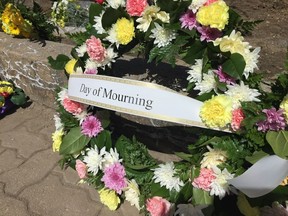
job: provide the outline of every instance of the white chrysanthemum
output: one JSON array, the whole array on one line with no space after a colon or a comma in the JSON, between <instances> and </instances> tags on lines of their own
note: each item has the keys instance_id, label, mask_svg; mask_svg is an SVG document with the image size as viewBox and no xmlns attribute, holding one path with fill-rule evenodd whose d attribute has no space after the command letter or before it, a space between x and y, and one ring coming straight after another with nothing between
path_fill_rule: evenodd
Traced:
<instances>
[{"instance_id":1,"label":"white chrysanthemum","mask_svg":"<svg viewBox=\"0 0 288 216\"><path fill-rule=\"evenodd\" d=\"M84 55L87 51L86 43L85 43L80 46L76 48L76 50L78 57L83 57Z\"/></svg>"},{"instance_id":2,"label":"white chrysanthemum","mask_svg":"<svg viewBox=\"0 0 288 216\"><path fill-rule=\"evenodd\" d=\"M55 127L56 131L61 130L65 127L64 126L61 121L60 117L58 115L54 115L54 117Z\"/></svg>"},{"instance_id":3,"label":"white chrysanthemum","mask_svg":"<svg viewBox=\"0 0 288 216\"><path fill-rule=\"evenodd\" d=\"M110 152L105 151L105 153L103 157L103 161L102 165L103 169L104 169L109 166L113 164L118 162L121 163L122 161L123 160L119 158L119 155L116 149L114 151L111 147Z\"/></svg>"},{"instance_id":4,"label":"white chrysanthemum","mask_svg":"<svg viewBox=\"0 0 288 216\"><path fill-rule=\"evenodd\" d=\"M194 12L192 13L196 13L198 9L204 5L207 1L208 0L193 0L191 4L188 8Z\"/></svg>"},{"instance_id":5,"label":"white chrysanthemum","mask_svg":"<svg viewBox=\"0 0 288 216\"><path fill-rule=\"evenodd\" d=\"M206 93L208 93L217 87L217 83L214 76L214 72L211 70L209 70L207 74L203 74L203 78L202 82L195 83L195 84L194 90L198 90L201 91L197 94L200 95Z\"/></svg>"},{"instance_id":6,"label":"white chrysanthemum","mask_svg":"<svg viewBox=\"0 0 288 216\"><path fill-rule=\"evenodd\" d=\"M214 166L220 165L221 164L226 161L227 156L225 152L221 150L215 149L210 148L212 147L207 146L207 147L209 151L203 154L204 157L203 158L200 163L201 164L201 168L206 168L210 169Z\"/></svg>"},{"instance_id":7,"label":"white chrysanthemum","mask_svg":"<svg viewBox=\"0 0 288 216\"><path fill-rule=\"evenodd\" d=\"M102 23L102 18L105 11L103 10L99 16L94 16L94 18L95 24L93 26L99 35L100 34L106 33L106 30L103 28Z\"/></svg>"},{"instance_id":8,"label":"white chrysanthemum","mask_svg":"<svg viewBox=\"0 0 288 216\"><path fill-rule=\"evenodd\" d=\"M176 208L178 208L174 215L175 216L204 216L203 212L202 214L202 209L206 208L209 205L202 205L194 206L191 204L180 204L176 206L178 207Z\"/></svg>"},{"instance_id":9,"label":"white chrysanthemum","mask_svg":"<svg viewBox=\"0 0 288 216\"><path fill-rule=\"evenodd\" d=\"M114 49L110 47L109 46L106 50L106 55L104 61L102 63L103 66L106 66L111 67L111 63L115 62L115 60L118 56L118 55L115 51L114 53Z\"/></svg>"},{"instance_id":10,"label":"white chrysanthemum","mask_svg":"<svg viewBox=\"0 0 288 216\"><path fill-rule=\"evenodd\" d=\"M259 52L262 50L260 49L262 48L258 47L251 52L250 50L246 50L244 54L243 55L244 59L246 63L246 64L243 75L247 78L246 79L248 78L250 73L253 73L255 69L258 69L257 62L258 64Z\"/></svg>"},{"instance_id":11,"label":"white chrysanthemum","mask_svg":"<svg viewBox=\"0 0 288 216\"><path fill-rule=\"evenodd\" d=\"M98 66L99 68L99 63L96 62L91 59L87 59L86 61L85 68L86 70L93 69L97 69Z\"/></svg>"},{"instance_id":12,"label":"white chrysanthemum","mask_svg":"<svg viewBox=\"0 0 288 216\"><path fill-rule=\"evenodd\" d=\"M156 6L152 5L147 7L146 7L141 17L137 18L136 22L140 23L139 24L136 28L143 32L146 32L148 29L152 21L153 20L158 19L162 21L164 23L169 23L170 21L170 15L164 11L160 11L160 8Z\"/></svg>"},{"instance_id":13,"label":"white chrysanthemum","mask_svg":"<svg viewBox=\"0 0 288 216\"><path fill-rule=\"evenodd\" d=\"M229 194L233 189L229 187L228 180L232 179L234 176L234 174L229 173L227 169L225 168L222 172L218 167L214 166L216 167L212 167L212 169L216 178L213 180L210 186L211 186L210 195L212 196L214 195L219 196L220 199L222 199L225 195L227 193Z\"/></svg>"},{"instance_id":14,"label":"white chrysanthemum","mask_svg":"<svg viewBox=\"0 0 288 216\"><path fill-rule=\"evenodd\" d=\"M172 162L168 162L165 164L160 164L158 168L153 169L154 173L153 180L155 180L155 183L160 183L161 186L165 186L166 188L170 190L175 189L178 193L180 190L180 186L181 188L184 184L178 177L174 177L174 175L176 172L176 170L174 168L174 163Z\"/></svg>"},{"instance_id":15,"label":"white chrysanthemum","mask_svg":"<svg viewBox=\"0 0 288 216\"><path fill-rule=\"evenodd\" d=\"M119 43L117 39L116 26L116 24L113 24L110 29L109 29L107 33L108 33L108 36L104 39L107 40L111 43L114 44L116 44L117 49L119 47Z\"/></svg>"},{"instance_id":16,"label":"white chrysanthemum","mask_svg":"<svg viewBox=\"0 0 288 216\"><path fill-rule=\"evenodd\" d=\"M187 73L190 75L187 78L187 79L191 84L191 82L195 82L196 83L201 82L202 78L202 71L203 63L203 59L196 59L196 61L194 65L190 67L190 69Z\"/></svg>"},{"instance_id":17,"label":"white chrysanthemum","mask_svg":"<svg viewBox=\"0 0 288 216\"><path fill-rule=\"evenodd\" d=\"M106 1L112 8L117 9L121 6L121 7L125 7L125 0L106 0Z\"/></svg>"},{"instance_id":18,"label":"white chrysanthemum","mask_svg":"<svg viewBox=\"0 0 288 216\"><path fill-rule=\"evenodd\" d=\"M240 104L240 102L245 102L254 101L258 102L260 101L257 97L261 95L257 89L253 89L249 88L249 86L244 84L242 80L240 83L240 85L236 84L232 85L227 85L228 90L224 93L232 98L233 98L233 108L239 108Z\"/></svg>"},{"instance_id":19,"label":"white chrysanthemum","mask_svg":"<svg viewBox=\"0 0 288 216\"><path fill-rule=\"evenodd\" d=\"M95 144L94 150L93 148L89 149L86 156L84 156L83 162L86 163L87 169L88 172L92 172L95 176L98 173L99 169L102 170L103 155L105 154L105 150L106 149L102 148L99 153L97 146Z\"/></svg>"},{"instance_id":20,"label":"white chrysanthemum","mask_svg":"<svg viewBox=\"0 0 288 216\"><path fill-rule=\"evenodd\" d=\"M58 101L62 102L61 103L62 105L63 100L68 97L68 90L64 88L62 88L62 89L58 94Z\"/></svg>"},{"instance_id":21,"label":"white chrysanthemum","mask_svg":"<svg viewBox=\"0 0 288 216\"><path fill-rule=\"evenodd\" d=\"M151 30L152 34L151 33L150 38L155 38L154 43L155 44L157 44L157 47L164 47L170 44L171 41L176 38L176 33L174 31L167 29L164 28L157 23L155 23L155 28Z\"/></svg>"},{"instance_id":22,"label":"white chrysanthemum","mask_svg":"<svg viewBox=\"0 0 288 216\"><path fill-rule=\"evenodd\" d=\"M128 185L124 190L125 200L127 200L133 206L134 206L140 211L141 208L139 203L139 199L140 193L139 188L137 183L133 178L130 182L128 179Z\"/></svg>"}]
</instances>

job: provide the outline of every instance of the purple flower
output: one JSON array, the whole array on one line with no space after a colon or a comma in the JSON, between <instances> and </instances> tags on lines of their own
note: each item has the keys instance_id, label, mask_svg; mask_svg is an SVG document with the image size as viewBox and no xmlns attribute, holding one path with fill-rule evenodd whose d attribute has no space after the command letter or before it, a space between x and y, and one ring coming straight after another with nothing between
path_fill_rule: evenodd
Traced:
<instances>
[{"instance_id":1,"label":"purple flower","mask_svg":"<svg viewBox=\"0 0 288 216\"><path fill-rule=\"evenodd\" d=\"M220 66L219 65L218 70L214 70L214 73L217 74L220 82L228 84L228 85L235 84L235 79L227 74L222 70L222 66Z\"/></svg>"},{"instance_id":2,"label":"purple flower","mask_svg":"<svg viewBox=\"0 0 288 216\"><path fill-rule=\"evenodd\" d=\"M81 133L90 137L94 137L98 135L103 129L101 123L97 118L98 117L92 116L87 116L82 123L81 128Z\"/></svg>"},{"instance_id":3,"label":"purple flower","mask_svg":"<svg viewBox=\"0 0 288 216\"><path fill-rule=\"evenodd\" d=\"M184 14L182 15L180 19L181 23L181 28L189 28L187 29L191 30L196 27L197 27L196 14L195 14L190 10L189 10Z\"/></svg>"},{"instance_id":4,"label":"purple flower","mask_svg":"<svg viewBox=\"0 0 288 216\"><path fill-rule=\"evenodd\" d=\"M11 101L11 100L6 98L5 101L4 105L1 107L0 108L0 117L3 113L3 115L9 110L15 106Z\"/></svg>"},{"instance_id":5,"label":"purple flower","mask_svg":"<svg viewBox=\"0 0 288 216\"><path fill-rule=\"evenodd\" d=\"M284 130L285 128L285 126L284 111L283 109L279 109L278 111L274 108L270 108L272 109L264 109L263 111L266 115L266 120L258 122L256 125L258 126L258 131L266 132L266 131L270 130L275 131Z\"/></svg>"},{"instance_id":6,"label":"purple flower","mask_svg":"<svg viewBox=\"0 0 288 216\"><path fill-rule=\"evenodd\" d=\"M206 40L207 42L216 40L217 38L222 36L221 30L220 32L219 30L215 28L205 27L207 26L199 27L201 26L197 27L197 31L201 34L200 39L202 41Z\"/></svg>"},{"instance_id":7,"label":"purple flower","mask_svg":"<svg viewBox=\"0 0 288 216\"><path fill-rule=\"evenodd\" d=\"M107 167L104 171L104 175L101 180L102 181L104 182L105 186L106 187L112 190L114 190L119 194L121 194L122 190L126 187L127 187L127 183L125 177L126 174L125 171L124 167L118 162Z\"/></svg>"}]
</instances>

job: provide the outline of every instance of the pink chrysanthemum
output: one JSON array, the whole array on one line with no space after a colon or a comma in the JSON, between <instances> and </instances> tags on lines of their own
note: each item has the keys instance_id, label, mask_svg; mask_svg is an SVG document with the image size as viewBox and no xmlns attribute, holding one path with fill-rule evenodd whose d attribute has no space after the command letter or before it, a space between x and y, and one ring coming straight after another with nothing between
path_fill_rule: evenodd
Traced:
<instances>
[{"instance_id":1,"label":"pink chrysanthemum","mask_svg":"<svg viewBox=\"0 0 288 216\"><path fill-rule=\"evenodd\" d=\"M125 175L126 175L124 167L118 162L107 167L104 171L104 175L101 180L102 181L104 182L106 188L108 188L112 190L114 190L119 194L121 194L123 189L127 186L127 181L126 183Z\"/></svg>"},{"instance_id":2,"label":"pink chrysanthemum","mask_svg":"<svg viewBox=\"0 0 288 216\"><path fill-rule=\"evenodd\" d=\"M269 130L275 131L284 130L285 128L286 123L285 122L284 113L283 109L279 109L278 111L274 108L270 108L272 109L264 109L263 111L266 115L266 120L258 122L257 124L258 128L258 132L259 131L265 132Z\"/></svg>"},{"instance_id":3,"label":"pink chrysanthemum","mask_svg":"<svg viewBox=\"0 0 288 216\"><path fill-rule=\"evenodd\" d=\"M197 27L196 14L195 14L190 10L189 9L186 13L181 16L180 20L181 24L181 28L189 28L187 29L191 30L196 27Z\"/></svg>"},{"instance_id":4,"label":"pink chrysanthemum","mask_svg":"<svg viewBox=\"0 0 288 216\"><path fill-rule=\"evenodd\" d=\"M237 109L236 109L232 111L232 117L231 126L232 130L236 131L239 130L239 129L241 125L242 120L243 122L244 117L245 117L243 112L241 108Z\"/></svg>"},{"instance_id":5,"label":"pink chrysanthemum","mask_svg":"<svg viewBox=\"0 0 288 216\"><path fill-rule=\"evenodd\" d=\"M78 102L74 101L73 101L66 97L66 98L63 99L62 104L64 108L66 111L75 115L82 113L84 110L84 105Z\"/></svg>"},{"instance_id":6,"label":"pink chrysanthemum","mask_svg":"<svg viewBox=\"0 0 288 216\"><path fill-rule=\"evenodd\" d=\"M102 45L101 40L95 37L96 36L91 36L91 38L86 40L87 52L90 58L95 61L100 62L104 61L106 52L106 50Z\"/></svg>"},{"instance_id":7,"label":"pink chrysanthemum","mask_svg":"<svg viewBox=\"0 0 288 216\"><path fill-rule=\"evenodd\" d=\"M81 128L81 133L90 137L94 137L98 135L103 129L100 120L96 118L98 117L92 116L87 116L82 123Z\"/></svg>"},{"instance_id":8,"label":"pink chrysanthemum","mask_svg":"<svg viewBox=\"0 0 288 216\"><path fill-rule=\"evenodd\" d=\"M197 188L202 189L206 191L210 191L211 189L211 185L212 181L216 178L214 173L213 170L206 168L201 168L199 176L193 180L192 185Z\"/></svg>"},{"instance_id":9,"label":"pink chrysanthemum","mask_svg":"<svg viewBox=\"0 0 288 216\"><path fill-rule=\"evenodd\" d=\"M204 26L199 26L198 28L197 26L197 31L201 34L200 39L202 41L206 40L206 41L210 42L208 41L213 41L222 36L222 32L215 28L212 28Z\"/></svg>"},{"instance_id":10,"label":"pink chrysanthemum","mask_svg":"<svg viewBox=\"0 0 288 216\"><path fill-rule=\"evenodd\" d=\"M147 0L127 0L126 4L126 8L127 12L130 16L141 16L144 10L148 4L147 5Z\"/></svg>"},{"instance_id":11,"label":"pink chrysanthemum","mask_svg":"<svg viewBox=\"0 0 288 216\"><path fill-rule=\"evenodd\" d=\"M217 71L216 69L214 72L216 75L217 73L220 82L228 84L228 85L235 84L235 79L227 74L222 70L222 66L219 66Z\"/></svg>"}]
</instances>

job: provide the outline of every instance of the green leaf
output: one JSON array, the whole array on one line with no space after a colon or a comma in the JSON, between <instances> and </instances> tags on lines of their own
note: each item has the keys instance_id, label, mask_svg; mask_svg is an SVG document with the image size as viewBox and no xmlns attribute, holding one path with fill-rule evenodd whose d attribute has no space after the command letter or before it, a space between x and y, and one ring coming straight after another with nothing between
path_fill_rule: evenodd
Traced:
<instances>
[{"instance_id":1,"label":"green leaf","mask_svg":"<svg viewBox=\"0 0 288 216\"><path fill-rule=\"evenodd\" d=\"M196 40L187 51L186 55L184 56L183 61L184 61L189 64L194 64L196 58L197 59L202 59L202 57L204 53L206 50L206 45L202 44L200 41Z\"/></svg>"},{"instance_id":2,"label":"green leaf","mask_svg":"<svg viewBox=\"0 0 288 216\"><path fill-rule=\"evenodd\" d=\"M175 203L185 203L192 197L193 193L193 187L191 183L192 182L187 182L181 189L179 193L178 193L176 198Z\"/></svg>"},{"instance_id":3,"label":"green leaf","mask_svg":"<svg viewBox=\"0 0 288 216\"><path fill-rule=\"evenodd\" d=\"M4 96L1 96L0 94L0 103L4 103L5 101L5 100Z\"/></svg>"},{"instance_id":4,"label":"green leaf","mask_svg":"<svg viewBox=\"0 0 288 216\"><path fill-rule=\"evenodd\" d=\"M91 144L92 146L96 145L98 148L99 149L104 148L102 147L106 147L107 152L111 147L112 149L112 145L111 132L107 130L105 130L103 131L96 136L96 137L91 139Z\"/></svg>"},{"instance_id":5,"label":"green leaf","mask_svg":"<svg viewBox=\"0 0 288 216\"><path fill-rule=\"evenodd\" d=\"M272 148L275 154L282 158L287 159L288 157L288 131L281 131L277 132L273 131L269 131L266 135L266 138L268 142Z\"/></svg>"},{"instance_id":6,"label":"green leaf","mask_svg":"<svg viewBox=\"0 0 288 216\"><path fill-rule=\"evenodd\" d=\"M266 156L268 156L268 154L263 151L255 151L252 156L248 156L244 159L252 164L256 163L257 161Z\"/></svg>"},{"instance_id":7,"label":"green leaf","mask_svg":"<svg viewBox=\"0 0 288 216\"><path fill-rule=\"evenodd\" d=\"M18 93L13 95L11 98L11 102L16 105L19 106L23 105L25 104L27 100L26 96L24 92L18 92Z\"/></svg>"},{"instance_id":8,"label":"green leaf","mask_svg":"<svg viewBox=\"0 0 288 216\"><path fill-rule=\"evenodd\" d=\"M102 19L102 24L103 28L109 28L113 25L111 24L115 24L118 19L123 17L127 16L127 14L119 8L120 9L107 8L104 13Z\"/></svg>"},{"instance_id":9,"label":"green leaf","mask_svg":"<svg viewBox=\"0 0 288 216\"><path fill-rule=\"evenodd\" d=\"M213 197L209 195L209 192L196 188L193 188L193 198L196 206L197 205L209 205L213 203Z\"/></svg>"},{"instance_id":10,"label":"green leaf","mask_svg":"<svg viewBox=\"0 0 288 216\"><path fill-rule=\"evenodd\" d=\"M224 72L233 77L237 79L241 79L242 76L246 65L245 61L242 55L237 53L232 53L234 54L231 54L230 58L223 63L222 68Z\"/></svg>"},{"instance_id":11,"label":"green leaf","mask_svg":"<svg viewBox=\"0 0 288 216\"><path fill-rule=\"evenodd\" d=\"M237 203L237 205L241 213L246 216L260 216L260 211L258 207L252 207L246 198L246 196L242 193L241 192L238 196Z\"/></svg>"},{"instance_id":12,"label":"green leaf","mask_svg":"<svg viewBox=\"0 0 288 216\"><path fill-rule=\"evenodd\" d=\"M187 154L183 152L175 152L175 155L186 161L190 162L191 160L191 154Z\"/></svg>"},{"instance_id":13,"label":"green leaf","mask_svg":"<svg viewBox=\"0 0 288 216\"><path fill-rule=\"evenodd\" d=\"M52 68L58 70L62 70L64 69L66 64L70 59L69 57L63 54L61 54L57 56L55 60L50 56L48 57L48 61Z\"/></svg>"},{"instance_id":14,"label":"green leaf","mask_svg":"<svg viewBox=\"0 0 288 216\"><path fill-rule=\"evenodd\" d=\"M60 151L59 151L61 155L73 154L78 153L88 144L91 138L82 134L81 132L81 128L79 127L75 127L77 128L72 128L69 132L64 138L60 147Z\"/></svg>"},{"instance_id":15,"label":"green leaf","mask_svg":"<svg viewBox=\"0 0 288 216\"><path fill-rule=\"evenodd\" d=\"M92 3L89 8L89 24L90 22L93 26L95 24L94 17L100 15L100 14L103 9L102 5L94 3Z\"/></svg>"},{"instance_id":16,"label":"green leaf","mask_svg":"<svg viewBox=\"0 0 288 216\"><path fill-rule=\"evenodd\" d=\"M107 110L103 110L101 111L97 111L96 115L98 116L101 121L101 124L104 129L108 127L110 123L110 112Z\"/></svg>"},{"instance_id":17,"label":"green leaf","mask_svg":"<svg viewBox=\"0 0 288 216\"><path fill-rule=\"evenodd\" d=\"M169 197L170 193L169 190L164 187L161 187L159 183L152 183L151 186L151 195L154 196L159 196L165 198Z\"/></svg>"}]
</instances>

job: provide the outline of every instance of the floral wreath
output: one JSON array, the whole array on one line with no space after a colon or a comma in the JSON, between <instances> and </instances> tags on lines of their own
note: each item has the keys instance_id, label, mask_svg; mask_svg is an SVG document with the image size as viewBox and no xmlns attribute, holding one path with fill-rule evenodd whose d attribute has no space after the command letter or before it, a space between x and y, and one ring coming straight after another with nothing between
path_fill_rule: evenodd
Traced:
<instances>
[{"instance_id":1,"label":"floral wreath","mask_svg":"<svg viewBox=\"0 0 288 216\"><path fill-rule=\"evenodd\" d=\"M85 32L70 34L70 37L78 44L71 52L72 58L62 54L55 59L49 56L49 62L54 69L65 70L66 74L98 74L114 76L110 69L117 58L134 48L144 52L150 63L164 61L174 65L178 57L189 65L186 93L198 91L197 99L204 102L200 112L201 121L209 128L216 128L220 130L229 130L233 133L226 133L209 130L202 132L197 141L189 145L186 153L176 153L182 160L177 162L159 162L150 155L145 145L137 141L135 137L131 139L124 136L116 137L113 133L108 111L70 100L66 88L59 88L57 95L58 113L55 117L56 130L53 134L53 151L59 152L62 157L60 163L62 167L68 166L75 168L82 182L86 182L96 188L100 195L100 200L111 210L116 210L123 200L127 200L140 211L153 216L178 215L221 215L228 212L235 214L240 212L245 215L252 212L261 213L270 206L272 202L277 201L277 209L285 209L282 205L285 200L278 191L285 189L287 196L287 178L284 183L262 199L250 199L228 184L228 180L242 173L258 160L268 155L276 155L283 158L288 156L287 122L288 118L288 75L283 72L270 87L272 91L264 91L262 87L262 74L256 72L260 48L254 48L241 36L251 31L258 21L251 22L245 21L222 0L182 0L176 1L158 0L154 2L143 0L106 0L91 4L89 11L89 23ZM227 206L229 199L235 202ZM272 199L266 199L271 195ZM238 200L236 204L235 196Z\"/></svg>"}]
</instances>

